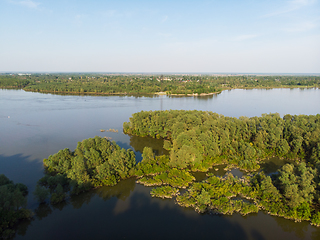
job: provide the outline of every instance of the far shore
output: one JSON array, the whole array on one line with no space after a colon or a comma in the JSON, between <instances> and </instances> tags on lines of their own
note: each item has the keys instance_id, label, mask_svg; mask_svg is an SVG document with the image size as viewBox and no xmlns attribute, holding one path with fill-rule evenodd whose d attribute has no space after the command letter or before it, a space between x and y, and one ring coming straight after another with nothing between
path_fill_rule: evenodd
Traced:
<instances>
[{"instance_id":1,"label":"far shore","mask_svg":"<svg viewBox=\"0 0 320 240\"><path fill-rule=\"evenodd\" d=\"M77 92L59 91L41 90L35 91L30 89L18 88L0 88L1 89L21 89L28 92L35 92L51 94L72 95L83 95L100 96L98 95L105 96L145 96L156 95L177 96L191 96L198 97L211 96L216 94L220 94L222 92L227 90L244 89L273 89L290 88L294 89L295 88L305 89L314 88L318 89L320 87L314 86L280 86L274 87L260 86L257 86L253 87L241 87L229 88L231 87L223 88L221 91L209 93L205 93L197 94L199 93L187 94L175 94L167 92L142 93L135 93L119 92L115 93L97 92Z\"/></svg>"}]
</instances>

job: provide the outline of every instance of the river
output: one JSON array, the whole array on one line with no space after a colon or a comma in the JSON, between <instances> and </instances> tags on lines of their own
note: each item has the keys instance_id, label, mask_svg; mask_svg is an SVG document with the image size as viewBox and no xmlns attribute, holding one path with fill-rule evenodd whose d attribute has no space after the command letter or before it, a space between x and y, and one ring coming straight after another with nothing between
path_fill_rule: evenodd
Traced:
<instances>
[{"instance_id":1,"label":"river","mask_svg":"<svg viewBox=\"0 0 320 240\"><path fill-rule=\"evenodd\" d=\"M255 89L247 90L237 89L223 92L217 95L204 97L134 96L74 96L33 93L20 90L0 90L0 174L4 174L16 183L21 182L29 187L28 205L36 214L33 220L19 224L15 239L148 239L193 239L197 238L204 239L210 238L227 239L320 239L320 229L312 226L307 222L296 223L286 219L270 216L261 211L257 214L251 214L245 217L235 214L231 216L219 216L207 214L198 214L194 210L180 207L172 200L164 200L150 197L150 188L135 183L134 179L123 180L116 187L104 187L73 197L66 202L58 205L40 205L35 201L32 193L39 178L43 176L42 160L64 148L75 149L78 141L95 136L109 137L122 147L135 149L137 160L141 160L141 152L144 146L149 146L157 150L160 154L164 153L161 140L147 138L131 137L122 133L122 125L134 113L143 110L163 110L176 109L212 111L227 116L235 117L246 116L259 116L264 113L278 113L282 116L286 114L305 114L312 115L320 113L320 89ZM109 132L100 132L100 129L117 129L119 133Z\"/></svg>"}]
</instances>

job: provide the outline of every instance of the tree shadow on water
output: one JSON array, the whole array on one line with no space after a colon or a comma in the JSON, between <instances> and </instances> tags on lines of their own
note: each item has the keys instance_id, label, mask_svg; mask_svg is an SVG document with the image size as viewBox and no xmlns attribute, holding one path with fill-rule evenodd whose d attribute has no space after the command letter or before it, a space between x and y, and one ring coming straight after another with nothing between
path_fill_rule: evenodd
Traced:
<instances>
[{"instance_id":1,"label":"tree shadow on water","mask_svg":"<svg viewBox=\"0 0 320 240\"><path fill-rule=\"evenodd\" d=\"M152 148L156 156L157 155L168 155L169 153L168 151L163 148L163 139L159 139L148 137L140 137L132 135L130 135L130 144L134 149L137 152L143 152L144 147L148 147Z\"/></svg>"},{"instance_id":2,"label":"tree shadow on water","mask_svg":"<svg viewBox=\"0 0 320 240\"><path fill-rule=\"evenodd\" d=\"M248 239L247 233L239 223L230 220L229 217L205 214L199 214L186 208L181 207L176 204L170 204L175 200L166 199L152 198L144 193L142 192L136 192L131 198L131 206L130 210L126 212L125 216L121 218L114 218L114 223L119 226L124 225L128 233L128 234L123 233L118 236L114 231L113 237L132 239L218 239L222 240L227 239L232 239L243 240ZM188 210L188 214L184 213Z\"/></svg>"},{"instance_id":3,"label":"tree shadow on water","mask_svg":"<svg viewBox=\"0 0 320 240\"><path fill-rule=\"evenodd\" d=\"M122 180L116 185L112 187L103 187L85 192L81 193L78 195L73 196L67 200L60 203L54 205L47 203L42 204L38 204L37 208L32 210L34 213L33 219L21 221L15 228L16 234L21 236L25 236L27 232L28 227L33 225L34 220L42 221L47 218L49 218L49 222L56 221L49 216L58 210L61 212L64 208L71 205L73 209L76 209L81 212L80 208L82 208L84 204L89 205L92 199L97 196L105 201L106 201L114 197L123 201L127 199L133 191L135 187L135 178L129 178L131 179ZM34 223L35 226L40 223Z\"/></svg>"}]
</instances>

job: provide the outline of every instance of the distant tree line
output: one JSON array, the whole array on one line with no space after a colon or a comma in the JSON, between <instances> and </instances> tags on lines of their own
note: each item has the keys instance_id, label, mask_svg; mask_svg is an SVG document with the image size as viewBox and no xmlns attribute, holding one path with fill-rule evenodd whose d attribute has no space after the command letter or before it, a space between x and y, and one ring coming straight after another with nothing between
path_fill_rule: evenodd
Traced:
<instances>
[{"instance_id":1,"label":"distant tree line","mask_svg":"<svg viewBox=\"0 0 320 240\"><path fill-rule=\"evenodd\" d=\"M164 92L167 94L205 94L219 92L225 89L246 88L266 88L289 87L320 87L320 76L257 76L251 75L237 76L189 75L169 75L164 77L157 75L107 75L91 74L92 75L53 74L9 75L2 74L0 77L0 88L10 89L9 88L23 89L27 91L69 94L153 94L157 92Z\"/></svg>"}]
</instances>

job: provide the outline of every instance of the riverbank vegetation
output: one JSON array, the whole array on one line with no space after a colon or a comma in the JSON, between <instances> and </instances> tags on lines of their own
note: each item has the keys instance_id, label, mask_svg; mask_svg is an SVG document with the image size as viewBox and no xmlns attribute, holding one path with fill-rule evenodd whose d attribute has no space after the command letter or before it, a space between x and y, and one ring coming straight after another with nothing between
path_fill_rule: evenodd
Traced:
<instances>
[{"instance_id":1,"label":"riverbank vegetation","mask_svg":"<svg viewBox=\"0 0 320 240\"><path fill-rule=\"evenodd\" d=\"M284 75L280 76L250 75L204 75L198 74L154 75L142 74L138 75L130 74L117 75L111 74L34 74L4 74L0 75L0 88L11 89L9 88L23 89L27 91L50 93L71 94L104 94L108 95L117 94L149 94L162 93L172 95L195 95L217 93L227 89L246 88L270 88L293 87L320 87L320 76L294 76Z\"/></svg>"},{"instance_id":2,"label":"riverbank vegetation","mask_svg":"<svg viewBox=\"0 0 320 240\"><path fill-rule=\"evenodd\" d=\"M14 236L15 232L12 228L17 222L23 219L30 219L32 216L32 212L26 208L28 191L27 186L21 183L16 184L12 181L7 178L3 173L0 176L0 235L1 239L5 239Z\"/></svg>"},{"instance_id":3,"label":"riverbank vegetation","mask_svg":"<svg viewBox=\"0 0 320 240\"><path fill-rule=\"evenodd\" d=\"M49 189L51 194L50 200L53 204L63 201L67 196L68 191L72 195L100 186L112 186L118 183L122 179L130 178L134 173L134 167L136 163L134 152L130 149L129 150L121 149L116 143L100 137L94 137L79 142L76 149L72 152L68 149L61 150L57 153L48 157L48 159L43 159L46 175L39 180L36 195L41 203L46 197L45 187Z\"/></svg>"}]
</instances>

